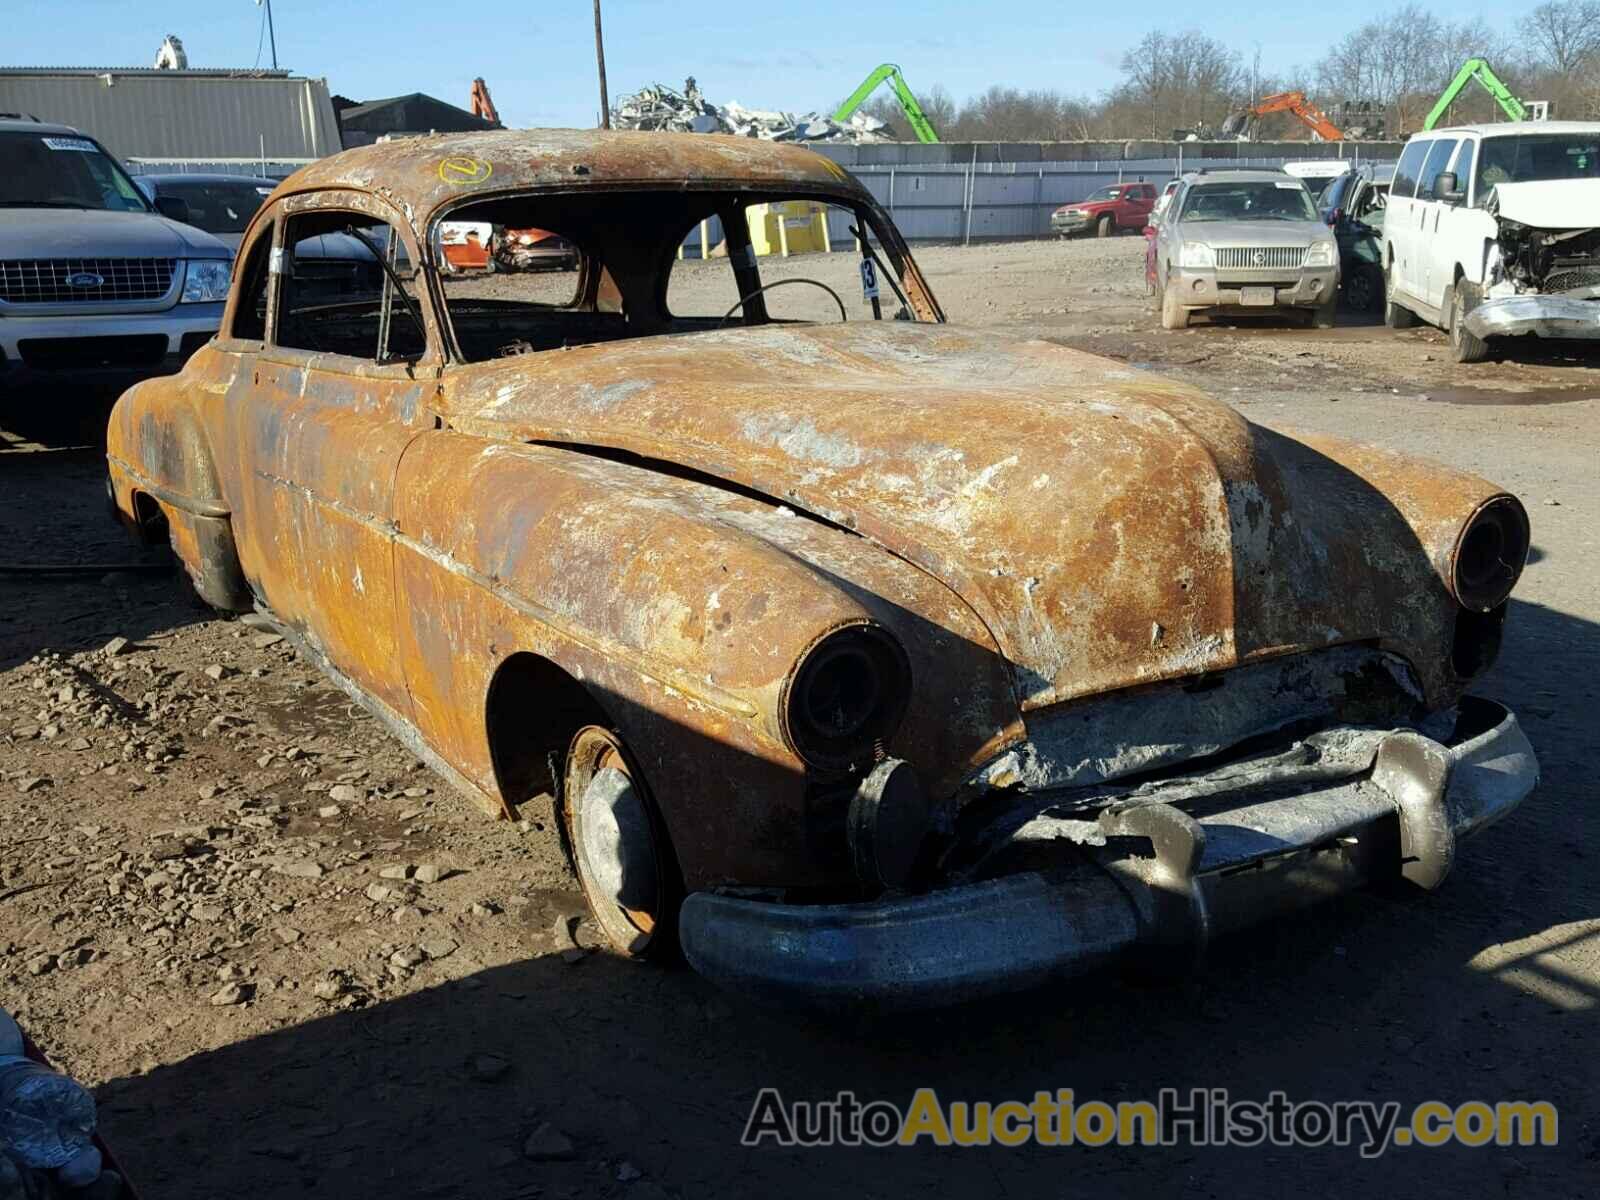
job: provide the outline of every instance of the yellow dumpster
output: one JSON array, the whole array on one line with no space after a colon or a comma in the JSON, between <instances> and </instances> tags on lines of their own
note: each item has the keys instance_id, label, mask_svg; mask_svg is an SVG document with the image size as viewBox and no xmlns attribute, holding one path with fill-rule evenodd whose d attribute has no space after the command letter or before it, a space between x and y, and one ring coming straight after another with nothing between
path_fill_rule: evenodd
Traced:
<instances>
[{"instance_id":1,"label":"yellow dumpster","mask_svg":"<svg viewBox=\"0 0 1600 1200\"><path fill-rule=\"evenodd\" d=\"M827 227L826 205L809 201L791 201L749 206L747 216L752 244L757 255L786 255L831 249Z\"/></svg>"}]
</instances>

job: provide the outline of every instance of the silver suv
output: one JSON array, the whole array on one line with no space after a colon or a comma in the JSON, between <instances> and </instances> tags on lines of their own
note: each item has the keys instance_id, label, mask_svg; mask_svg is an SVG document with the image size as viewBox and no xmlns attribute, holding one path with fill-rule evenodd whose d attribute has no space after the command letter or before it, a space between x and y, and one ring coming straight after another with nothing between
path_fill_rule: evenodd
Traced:
<instances>
[{"instance_id":1,"label":"silver suv","mask_svg":"<svg viewBox=\"0 0 1600 1200\"><path fill-rule=\"evenodd\" d=\"M211 235L185 224L186 208L181 202L153 206L120 165L96 140L72 128L29 119L0 118L0 388L36 376L60 377L106 372L148 374L174 370L218 330L233 264L229 249Z\"/></svg>"},{"instance_id":2,"label":"silver suv","mask_svg":"<svg viewBox=\"0 0 1600 1200\"><path fill-rule=\"evenodd\" d=\"M1187 175L1157 224L1156 283L1164 328L1186 328L1192 313L1205 310L1256 313L1286 311L1301 313L1319 328L1333 327L1338 290L1339 260L1335 235L1322 221L1302 181L1279 172L1238 170Z\"/></svg>"}]
</instances>

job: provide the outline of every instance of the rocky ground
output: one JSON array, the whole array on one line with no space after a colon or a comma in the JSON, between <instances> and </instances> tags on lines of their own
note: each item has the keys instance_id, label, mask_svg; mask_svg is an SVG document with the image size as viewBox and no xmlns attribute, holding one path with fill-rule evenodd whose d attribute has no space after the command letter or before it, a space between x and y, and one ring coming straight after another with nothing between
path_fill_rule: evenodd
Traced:
<instances>
[{"instance_id":1,"label":"rocky ground","mask_svg":"<svg viewBox=\"0 0 1600 1200\"><path fill-rule=\"evenodd\" d=\"M1521 711L1544 767L1544 785L1518 814L1471 845L1446 889L1420 901L1361 895L1217 947L1205 975L1161 987L1112 978L962 1013L838 1027L748 1008L681 969L633 968L599 952L549 822L488 823L269 631L198 609L105 518L97 438L105 405L77 395L0 396L0 997L60 1064L95 1088L106 1133L147 1196L666 1196L1060 1192L1256 1196L1416 1186L1471 1195L1578 1194L1600 1169L1595 1043L1600 1002L1600 895L1592 766L1600 676L1595 519L1600 436L1600 360L1547 351L1460 369L1435 330L1396 332L1355 320L1327 333L1236 322L1163 334L1142 293L1142 245L1131 239L924 250L919 257L953 319L1061 341L1207 386L1262 423L1362 436L1497 477L1529 505L1536 541L1501 662L1482 688ZM759 1087L817 1100L844 1090L901 1104L922 1084L952 1098L1001 1100L1071 1086L1080 1098L1147 1099L1160 1087L1226 1087L1239 1097L1427 1100L1549 1098L1562 1108L1560 1147L1396 1151L1374 1163L1341 1149L742 1150L737 1140ZM818 269L797 258L769 268L770 278Z\"/></svg>"}]
</instances>

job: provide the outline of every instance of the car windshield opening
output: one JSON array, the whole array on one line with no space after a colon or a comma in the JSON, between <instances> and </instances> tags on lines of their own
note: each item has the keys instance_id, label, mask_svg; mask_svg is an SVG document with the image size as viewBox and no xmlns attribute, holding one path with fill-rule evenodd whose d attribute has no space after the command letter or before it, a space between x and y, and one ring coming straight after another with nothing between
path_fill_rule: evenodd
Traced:
<instances>
[{"instance_id":1,"label":"car windshield opening","mask_svg":"<svg viewBox=\"0 0 1600 1200\"><path fill-rule=\"evenodd\" d=\"M62 208L146 212L151 208L126 172L92 140L79 135L39 133L28 131L0 131L0 208Z\"/></svg>"},{"instance_id":2,"label":"car windshield opening","mask_svg":"<svg viewBox=\"0 0 1600 1200\"><path fill-rule=\"evenodd\" d=\"M1090 203L1115 200L1121 192L1117 187L1105 187L1089 195L1082 203Z\"/></svg>"},{"instance_id":3,"label":"car windshield opening","mask_svg":"<svg viewBox=\"0 0 1600 1200\"><path fill-rule=\"evenodd\" d=\"M188 206L190 224L213 234L235 234L244 232L251 219L275 186L273 181L264 179L259 182L225 181L163 180L158 187L158 194L182 199Z\"/></svg>"},{"instance_id":4,"label":"car windshield opening","mask_svg":"<svg viewBox=\"0 0 1600 1200\"><path fill-rule=\"evenodd\" d=\"M1488 190L1501 183L1518 183L1600 178L1600 137L1593 133L1576 134L1532 134L1486 137L1482 140L1477 177L1479 198L1483 198Z\"/></svg>"},{"instance_id":5,"label":"car windshield opening","mask_svg":"<svg viewBox=\"0 0 1600 1200\"><path fill-rule=\"evenodd\" d=\"M430 233L451 329L461 357L469 361L646 336L682 335L742 326L884 319L935 320L938 312L920 290L903 243L876 211L852 198L756 191L624 191L509 196L456 207L435 222Z\"/></svg>"},{"instance_id":6,"label":"car windshield opening","mask_svg":"<svg viewBox=\"0 0 1600 1200\"><path fill-rule=\"evenodd\" d=\"M1297 181L1251 181L1198 185L1190 190L1181 215L1181 221L1252 221L1259 220L1316 221L1317 215L1307 190Z\"/></svg>"}]
</instances>

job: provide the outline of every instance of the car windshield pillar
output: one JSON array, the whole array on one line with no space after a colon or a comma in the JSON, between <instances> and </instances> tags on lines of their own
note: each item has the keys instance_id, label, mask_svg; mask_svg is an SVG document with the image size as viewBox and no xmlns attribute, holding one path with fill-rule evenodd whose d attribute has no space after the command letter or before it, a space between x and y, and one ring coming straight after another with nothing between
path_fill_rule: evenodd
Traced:
<instances>
[{"instance_id":1,"label":"car windshield pillar","mask_svg":"<svg viewBox=\"0 0 1600 1200\"><path fill-rule=\"evenodd\" d=\"M736 200L718 213L725 233L727 248L742 305L742 317L744 325L758 325L767 323L769 319L765 295L760 292L761 280L753 244L742 204Z\"/></svg>"}]
</instances>

